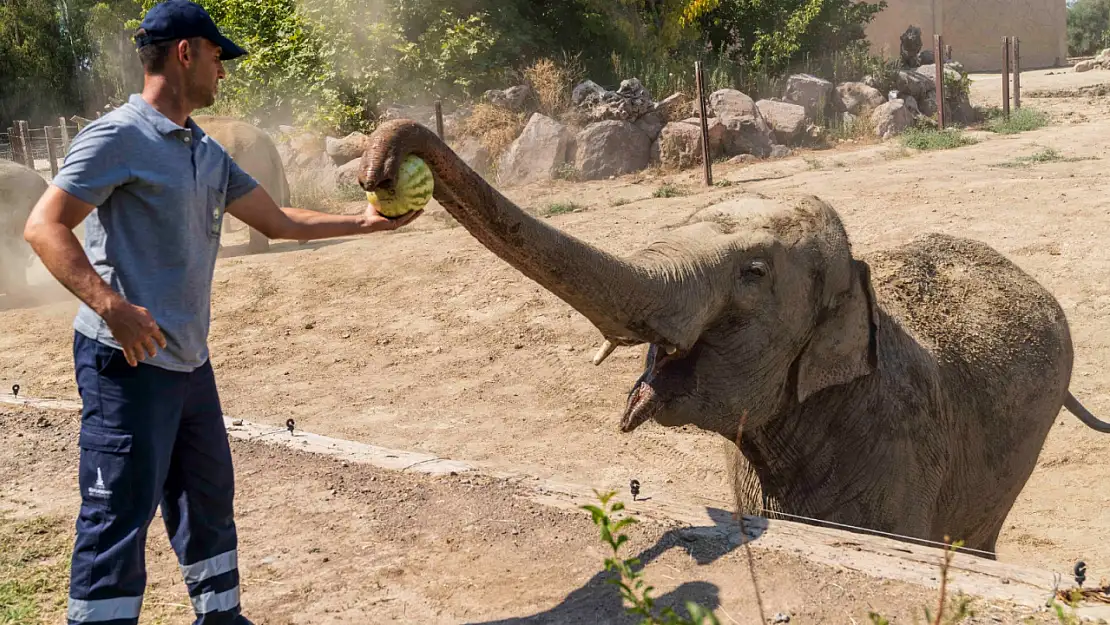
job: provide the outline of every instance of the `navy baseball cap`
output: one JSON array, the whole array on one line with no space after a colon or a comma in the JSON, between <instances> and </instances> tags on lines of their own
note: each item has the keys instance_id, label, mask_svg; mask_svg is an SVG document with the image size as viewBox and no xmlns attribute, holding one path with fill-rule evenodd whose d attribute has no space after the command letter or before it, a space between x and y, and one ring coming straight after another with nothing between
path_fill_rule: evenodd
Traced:
<instances>
[{"instance_id":1,"label":"navy baseball cap","mask_svg":"<svg viewBox=\"0 0 1110 625\"><path fill-rule=\"evenodd\" d=\"M204 37L221 48L221 60L228 60L244 56L247 52L220 33L216 25L204 8L197 3L187 0L166 0L151 8L144 17L135 40L137 46L185 38Z\"/></svg>"}]
</instances>

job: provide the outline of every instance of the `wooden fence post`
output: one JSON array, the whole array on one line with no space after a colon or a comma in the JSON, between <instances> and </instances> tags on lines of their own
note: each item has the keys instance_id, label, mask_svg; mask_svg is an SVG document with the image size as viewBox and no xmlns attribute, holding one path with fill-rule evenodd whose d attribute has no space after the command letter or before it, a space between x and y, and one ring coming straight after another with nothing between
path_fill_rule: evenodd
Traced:
<instances>
[{"instance_id":1,"label":"wooden fence post","mask_svg":"<svg viewBox=\"0 0 1110 625\"><path fill-rule=\"evenodd\" d=\"M437 131L438 135L441 140L445 140L444 131L442 109L441 102L437 100L434 105Z\"/></svg>"},{"instance_id":2,"label":"wooden fence post","mask_svg":"<svg viewBox=\"0 0 1110 625\"><path fill-rule=\"evenodd\" d=\"M23 152L23 163L32 169L35 169L34 157L30 140L30 134L28 122L24 120L18 120L16 124Z\"/></svg>"},{"instance_id":3,"label":"wooden fence post","mask_svg":"<svg viewBox=\"0 0 1110 625\"><path fill-rule=\"evenodd\" d=\"M1021 105L1020 98L1020 91L1021 87L1020 82L1021 69L1019 43L1019 38L1015 36L1012 39L1012 56L1013 60L1012 64L1013 78L1013 103L1015 111L1019 109Z\"/></svg>"},{"instance_id":4,"label":"wooden fence post","mask_svg":"<svg viewBox=\"0 0 1110 625\"><path fill-rule=\"evenodd\" d=\"M945 119L944 110L945 106L944 89L944 76L946 67L942 53L944 49L941 34L934 34L935 85L935 91L937 106L937 117L939 129L943 130L945 127Z\"/></svg>"},{"instance_id":5,"label":"wooden fence post","mask_svg":"<svg viewBox=\"0 0 1110 625\"><path fill-rule=\"evenodd\" d=\"M17 143L15 133L13 127L9 127L6 129L6 133L8 136L10 144L11 154L10 160L14 161L19 162L19 156L17 150Z\"/></svg>"},{"instance_id":6,"label":"wooden fence post","mask_svg":"<svg viewBox=\"0 0 1110 625\"><path fill-rule=\"evenodd\" d=\"M1010 99L1009 95L1010 79L1010 38L1006 36L1002 38L1002 107L1005 120L1009 120L1010 114Z\"/></svg>"},{"instance_id":7,"label":"wooden fence post","mask_svg":"<svg viewBox=\"0 0 1110 625\"><path fill-rule=\"evenodd\" d=\"M46 139L47 154L52 176L56 176L58 173L57 152L54 145L51 134L52 127L48 126L43 128Z\"/></svg>"},{"instance_id":8,"label":"wooden fence post","mask_svg":"<svg viewBox=\"0 0 1110 625\"><path fill-rule=\"evenodd\" d=\"M702 66L700 61L695 61L695 69L696 87L698 94L701 130L704 173L704 177L706 186L712 186L712 165L707 116L707 111L704 88Z\"/></svg>"},{"instance_id":9,"label":"wooden fence post","mask_svg":"<svg viewBox=\"0 0 1110 625\"><path fill-rule=\"evenodd\" d=\"M65 117L59 117L59 123L60 133L62 152L61 156L64 157L68 152L70 142L70 138L67 123Z\"/></svg>"}]
</instances>

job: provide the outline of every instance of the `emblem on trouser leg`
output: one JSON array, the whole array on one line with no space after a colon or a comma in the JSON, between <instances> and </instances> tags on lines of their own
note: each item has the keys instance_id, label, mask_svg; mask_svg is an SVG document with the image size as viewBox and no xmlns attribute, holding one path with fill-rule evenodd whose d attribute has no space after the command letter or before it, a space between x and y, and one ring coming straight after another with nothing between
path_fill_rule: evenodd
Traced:
<instances>
[{"instance_id":1,"label":"emblem on trouser leg","mask_svg":"<svg viewBox=\"0 0 1110 625\"><path fill-rule=\"evenodd\" d=\"M98 465L97 470L97 479L94 485L88 488L89 496L104 499L108 499L111 497L112 491L107 488L102 475L101 469Z\"/></svg>"}]
</instances>

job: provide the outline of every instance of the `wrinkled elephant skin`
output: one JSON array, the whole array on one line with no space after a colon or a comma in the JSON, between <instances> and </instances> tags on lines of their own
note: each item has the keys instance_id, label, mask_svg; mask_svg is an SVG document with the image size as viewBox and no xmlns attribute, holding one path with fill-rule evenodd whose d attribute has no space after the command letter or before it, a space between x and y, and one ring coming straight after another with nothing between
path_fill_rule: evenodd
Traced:
<instances>
[{"instance_id":1,"label":"wrinkled elephant skin","mask_svg":"<svg viewBox=\"0 0 1110 625\"><path fill-rule=\"evenodd\" d=\"M700 210L687 223L634 254L619 259L525 213L487 183L429 131L406 119L380 125L360 161L359 181L365 190L391 186L400 160L412 152L423 158L435 174L435 197L482 245L586 316L607 341L594 362L601 362L617 345L649 344L645 371L629 392L620 428L628 433L649 420L665 426L690 424L738 443L737 497L765 510L937 541L948 536L974 549L992 551L1004 520L1034 468L1045 438L1063 405L1095 430L1107 431L1110 426L1093 418L1069 393L1074 354L1068 322L1054 297L1022 270L984 243L942 235L923 235L901 246L856 257L836 210L816 197L742 198Z\"/></svg>"}]
</instances>

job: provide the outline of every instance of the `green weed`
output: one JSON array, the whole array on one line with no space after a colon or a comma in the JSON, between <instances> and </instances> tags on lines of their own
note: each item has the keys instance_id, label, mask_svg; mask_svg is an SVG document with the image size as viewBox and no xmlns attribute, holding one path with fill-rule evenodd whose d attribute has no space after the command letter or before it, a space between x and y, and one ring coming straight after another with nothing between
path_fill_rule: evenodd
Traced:
<instances>
[{"instance_id":1,"label":"green weed","mask_svg":"<svg viewBox=\"0 0 1110 625\"><path fill-rule=\"evenodd\" d=\"M549 205L543 210L543 216L548 217L575 212L583 209L581 206L573 202L566 201L568 202L556 202Z\"/></svg>"},{"instance_id":2,"label":"green weed","mask_svg":"<svg viewBox=\"0 0 1110 625\"><path fill-rule=\"evenodd\" d=\"M585 505L581 507L591 513L594 524L600 529L601 539L612 549L612 556L604 560L606 570L618 573L619 577L607 581L619 587L622 597L631 606L626 606L626 613L643 617L639 625L719 625L719 621L713 613L695 602L687 601L684 606L691 618L682 618L671 608L663 608L658 616L654 612L654 599L650 596L654 588L644 582L637 558L623 559L619 556L619 550L630 538L619 531L635 523L635 519L628 517L614 522L611 515L624 509L624 505L619 501L609 504L615 492L600 493L595 491L601 505Z\"/></svg>"},{"instance_id":3,"label":"green weed","mask_svg":"<svg viewBox=\"0 0 1110 625\"><path fill-rule=\"evenodd\" d=\"M901 143L907 148L926 151L949 149L957 148L975 144L976 140L965 135L961 130L952 128L941 130L925 127L913 127L905 131L901 136Z\"/></svg>"},{"instance_id":4,"label":"green weed","mask_svg":"<svg viewBox=\"0 0 1110 625\"><path fill-rule=\"evenodd\" d=\"M987 118L984 128L989 131L998 134L1014 134L1039 129L1049 124L1049 118L1047 114L1035 109L1025 108L1012 111L1008 121L1003 115L1001 109L993 107L985 112Z\"/></svg>"},{"instance_id":5,"label":"green weed","mask_svg":"<svg viewBox=\"0 0 1110 625\"><path fill-rule=\"evenodd\" d=\"M1066 157L1062 155L1054 148L1049 147L1039 150L1031 155L1018 157L1011 161L999 163L999 167L1013 168L1028 167L1032 165L1055 162L1075 162L1087 160L1094 160L1094 157Z\"/></svg>"},{"instance_id":6,"label":"green weed","mask_svg":"<svg viewBox=\"0 0 1110 625\"><path fill-rule=\"evenodd\" d=\"M61 518L39 517L24 521L16 521L0 516L0 604L0 625L19 625L44 622L44 612L59 608L64 604L68 579L68 554L70 546L66 521Z\"/></svg>"},{"instance_id":7,"label":"green weed","mask_svg":"<svg viewBox=\"0 0 1110 625\"><path fill-rule=\"evenodd\" d=\"M658 188L653 194L653 197L658 198L669 198L682 196L687 194L682 189L670 183L665 183Z\"/></svg>"}]
</instances>

